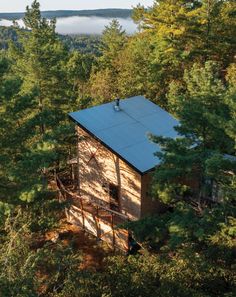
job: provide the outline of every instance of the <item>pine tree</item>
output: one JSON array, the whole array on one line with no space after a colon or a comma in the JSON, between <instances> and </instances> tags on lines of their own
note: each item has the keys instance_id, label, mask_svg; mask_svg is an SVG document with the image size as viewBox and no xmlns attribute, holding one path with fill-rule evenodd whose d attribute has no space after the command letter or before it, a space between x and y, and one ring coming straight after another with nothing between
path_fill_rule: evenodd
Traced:
<instances>
[{"instance_id":1,"label":"pine tree","mask_svg":"<svg viewBox=\"0 0 236 297\"><path fill-rule=\"evenodd\" d=\"M162 148L162 152L155 154L161 159L161 165L156 169L155 176L154 190L166 201L180 199L185 196L193 197L198 199L210 197L212 194L213 182L219 182L221 174L218 172L232 171L233 175L224 179L225 183L229 186L232 182L235 174L235 163L224 159L225 154L233 154L234 150L234 140L228 136L225 131L228 122L232 120L230 107L225 100L227 92L219 76L219 71L216 64L212 62L206 62L205 68L195 64L191 70L185 72L186 91L178 97L176 96L177 101L176 105L180 107L177 113L180 120L180 124L176 129L181 136L175 140L161 137L153 137L154 142L158 143ZM214 165L217 170L213 175Z\"/></svg>"},{"instance_id":2,"label":"pine tree","mask_svg":"<svg viewBox=\"0 0 236 297\"><path fill-rule=\"evenodd\" d=\"M183 74L186 69L190 69L195 62L203 64L208 60L214 60L220 62L223 71L234 61L235 47L236 43L235 36L236 24L234 14L236 6L235 1L230 0L224 1L213 0L211 1L206 0L200 1L191 0L187 1L179 0L163 0L155 2L152 8L147 10L138 7L136 15L141 21L143 31L150 35L153 49L150 60L152 67L152 74L150 77L150 81L158 86L156 93L152 93L152 98L157 100L167 107L167 96L169 85L172 81L182 82Z\"/></svg>"},{"instance_id":3,"label":"pine tree","mask_svg":"<svg viewBox=\"0 0 236 297\"><path fill-rule=\"evenodd\" d=\"M149 36L143 35L138 35L129 39L129 41L122 51L121 50L116 62L118 74L117 82L119 91L122 97L129 97L142 94L147 96L147 98L151 98L154 91L155 87L150 81L151 71L151 66L150 55L152 51L150 44L150 40Z\"/></svg>"},{"instance_id":4,"label":"pine tree","mask_svg":"<svg viewBox=\"0 0 236 297\"><path fill-rule=\"evenodd\" d=\"M15 185L13 195L15 199L20 199L29 202L37 198L40 193L47 191L47 174L59 161L60 155L64 154L65 147L63 147L65 135L73 131L67 120L67 112L70 108L71 99L68 97L70 85L66 73L66 66L68 54L65 48L59 40L55 32L55 20L49 21L41 17L38 1L34 1L31 8L27 7L24 22L30 31L22 31L18 30L19 37L19 46L12 45L8 53L11 64L9 71L10 75L16 78L12 81L17 85L13 88L14 92L5 96L4 108L2 111L2 117L5 123L1 137L2 149L5 154L5 158L3 166L4 170L4 175L7 179L9 183Z\"/></svg>"},{"instance_id":5,"label":"pine tree","mask_svg":"<svg viewBox=\"0 0 236 297\"><path fill-rule=\"evenodd\" d=\"M95 59L92 55L88 54L81 54L81 53L77 51L76 51L71 52L71 53L66 67L68 79L72 85L72 98L74 95L75 99L75 109L81 108L85 107L90 103L91 99L89 95L89 81L93 65L95 63Z\"/></svg>"},{"instance_id":6,"label":"pine tree","mask_svg":"<svg viewBox=\"0 0 236 297\"><path fill-rule=\"evenodd\" d=\"M99 57L97 65L93 69L90 82L91 86L91 96L96 99L100 103L109 101L116 98L120 95L118 83L117 79L118 73L117 61L120 53L126 44L127 38L126 34L117 20L113 20L108 26L106 26L102 34L100 52L101 50L101 57Z\"/></svg>"},{"instance_id":7,"label":"pine tree","mask_svg":"<svg viewBox=\"0 0 236 297\"><path fill-rule=\"evenodd\" d=\"M100 50L102 54L101 58L99 59L101 64L100 64L102 68L107 68L112 69L114 66L114 64L119 53L121 51L125 44L127 39L125 31L123 30L121 25L119 24L118 20L115 19L111 21L111 23L107 26L106 26L104 30L102 35L101 42Z\"/></svg>"}]
</instances>

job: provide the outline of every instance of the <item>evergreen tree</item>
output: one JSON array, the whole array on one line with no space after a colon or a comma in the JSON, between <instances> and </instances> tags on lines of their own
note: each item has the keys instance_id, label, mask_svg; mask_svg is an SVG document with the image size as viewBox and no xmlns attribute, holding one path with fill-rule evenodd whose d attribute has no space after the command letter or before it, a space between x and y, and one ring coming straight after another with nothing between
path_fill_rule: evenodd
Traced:
<instances>
[{"instance_id":1,"label":"evergreen tree","mask_svg":"<svg viewBox=\"0 0 236 297\"><path fill-rule=\"evenodd\" d=\"M181 136L175 140L156 136L153 137L154 142L158 143L162 148L162 152L155 154L161 159L161 164L155 172L155 183L154 188L160 197L166 201L173 199L180 198L185 195L200 199L212 196L213 181L217 182L219 178L218 174L220 170L222 171L231 170L234 172L227 182L228 186L231 183L235 173L235 164L229 160L224 160L224 155L233 153L234 141L225 132L228 121L232 120L230 106L225 102L226 90L219 77L216 64L211 62L206 62L205 67L199 67L199 65L194 65L190 71L185 73L186 91L175 98L178 102L174 102L179 109L177 113L180 120L180 126L175 128ZM214 162L222 166L213 174L209 167L213 167ZM195 190L194 193L189 192L192 185Z\"/></svg>"},{"instance_id":2,"label":"evergreen tree","mask_svg":"<svg viewBox=\"0 0 236 297\"><path fill-rule=\"evenodd\" d=\"M119 92L123 98L137 95L144 94L149 98L153 94L155 87L150 81L151 71L151 66L150 55L152 51L150 43L150 37L146 35L138 35L129 39L129 41L122 51L121 50L117 60L118 82L118 86Z\"/></svg>"},{"instance_id":3,"label":"evergreen tree","mask_svg":"<svg viewBox=\"0 0 236 297\"><path fill-rule=\"evenodd\" d=\"M236 165L235 159L236 137L236 70L234 61L235 47L235 1L205 0L161 0L155 2L152 8L145 9L139 5L133 16L142 31L128 38L116 19L103 31L99 57L69 51L60 41L55 31L56 20L49 21L41 17L39 1L34 1L31 7L27 7L24 22L29 30L20 30L16 26L12 38L14 42L9 49L0 52L0 251L0 296L37 296L70 297L125 296L202 297L217 296L232 297L236 294L234 270L235 266L235 247L236 225L235 217ZM152 194L169 205L171 210L127 225L133 236L143 247L142 253L132 256L113 255L104 261L98 272L81 267L81 256L74 241L58 239L57 243L41 241L46 231L57 227L63 205L59 205L54 194L48 191L48 183L54 169L65 165L73 138L73 125L68 124L67 115L69 111L110 100L119 96L124 97L143 94L170 110L181 122L176 128L180 136L175 140L152 135L152 140L162 147L162 151L156 154L161 162L154 174ZM206 203L206 198L220 198L220 203Z\"/></svg>"},{"instance_id":4,"label":"evergreen tree","mask_svg":"<svg viewBox=\"0 0 236 297\"><path fill-rule=\"evenodd\" d=\"M14 197L28 202L34 199L39 195L41 191L47 191L47 180L46 175L58 162L60 154L65 150L59 143L64 143L65 134L73 131L67 121L67 112L70 108L70 100L68 96L70 86L67 82L66 68L67 58L67 53L64 47L59 40L55 32L55 20L49 21L41 17L38 1L34 1L31 8L27 7L24 22L31 32L20 31L19 46L12 45L9 54L10 63L9 76L14 78L7 82L7 84L16 84L6 94L1 116L4 122L2 129L1 141L4 158L2 175L7 179L10 184L14 185Z\"/></svg>"},{"instance_id":5,"label":"evergreen tree","mask_svg":"<svg viewBox=\"0 0 236 297\"><path fill-rule=\"evenodd\" d=\"M72 96L75 96L76 100L75 101L75 109L81 108L85 107L90 103L91 99L89 95L89 81L93 65L95 64L95 59L92 55L86 54L81 54L81 53L77 51L76 51L71 52L66 68L67 70L67 75L70 82L73 86L72 91L73 92Z\"/></svg>"},{"instance_id":6,"label":"evergreen tree","mask_svg":"<svg viewBox=\"0 0 236 297\"><path fill-rule=\"evenodd\" d=\"M236 43L234 31L236 30L236 24L234 15L236 4L233 0L221 1L216 0L210 1L206 0L200 1L191 0L187 1L179 0L165 0L161 1L155 1L153 7L147 10L138 7L136 13L135 17L140 19L144 31L151 36L153 51L151 56L152 74L149 78L153 85L158 85L156 93L152 93L152 98L160 102L163 106L167 106L166 95L168 92L169 84L173 81L182 81L183 74L186 69L190 69L194 62L204 64L205 61L210 60L221 61L223 70L227 68L229 64L233 62L235 52L234 48Z\"/></svg>"},{"instance_id":7,"label":"evergreen tree","mask_svg":"<svg viewBox=\"0 0 236 297\"><path fill-rule=\"evenodd\" d=\"M102 55L100 59L102 69L103 68L107 68L112 69L114 66L114 64L119 53L123 48L126 42L127 37L125 31L121 28L123 27L119 24L118 20L115 19L111 21L111 23L107 26L106 26L103 32L101 40L101 45L100 50L102 54Z\"/></svg>"},{"instance_id":8,"label":"evergreen tree","mask_svg":"<svg viewBox=\"0 0 236 297\"><path fill-rule=\"evenodd\" d=\"M100 52L101 50L101 57L98 58L98 64L93 70L91 77L91 96L99 102L106 102L116 98L120 96L118 82L117 80L118 74L117 60L120 52L124 47L126 43L127 39L125 32L122 28L117 20L113 20L105 29L102 34Z\"/></svg>"},{"instance_id":9,"label":"evergreen tree","mask_svg":"<svg viewBox=\"0 0 236 297\"><path fill-rule=\"evenodd\" d=\"M227 94L225 98L226 104L228 104L230 109L231 118L229 122L227 124L225 128L226 128L226 134L230 136L233 140L235 145L234 147L236 150L236 64L234 63L229 66L227 70L227 76L228 90Z\"/></svg>"},{"instance_id":10,"label":"evergreen tree","mask_svg":"<svg viewBox=\"0 0 236 297\"><path fill-rule=\"evenodd\" d=\"M30 33L19 30L17 34L20 34L20 47L15 47L11 53L17 57L16 64L16 68L23 81L22 92L34 92L37 94L38 106L40 117L40 130L42 134L45 133L46 125L43 115L46 111L48 107L54 108L58 107L58 120L60 115L60 106L62 106L62 100L66 95L66 91L67 87L65 78L66 76L65 68L67 56L67 53L64 46L59 40L55 31L56 20L49 21L41 17L39 2L33 1L31 8L27 6L23 24L30 30Z\"/></svg>"}]
</instances>

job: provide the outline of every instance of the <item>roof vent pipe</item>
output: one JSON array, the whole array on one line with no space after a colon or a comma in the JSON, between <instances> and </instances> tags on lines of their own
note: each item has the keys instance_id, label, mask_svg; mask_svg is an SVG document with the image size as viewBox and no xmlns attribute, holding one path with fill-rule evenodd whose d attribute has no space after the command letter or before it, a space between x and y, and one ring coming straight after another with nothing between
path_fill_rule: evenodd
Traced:
<instances>
[{"instance_id":1,"label":"roof vent pipe","mask_svg":"<svg viewBox=\"0 0 236 297\"><path fill-rule=\"evenodd\" d=\"M121 110L120 107L120 99L115 99L115 104L114 108L116 111L120 111Z\"/></svg>"}]
</instances>

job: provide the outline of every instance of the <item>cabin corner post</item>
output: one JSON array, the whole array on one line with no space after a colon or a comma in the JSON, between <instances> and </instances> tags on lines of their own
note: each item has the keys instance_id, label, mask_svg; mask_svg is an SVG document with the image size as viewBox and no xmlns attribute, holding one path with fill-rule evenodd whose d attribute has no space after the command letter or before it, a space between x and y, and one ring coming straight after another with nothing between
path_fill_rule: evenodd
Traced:
<instances>
[{"instance_id":1,"label":"cabin corner post","mask_svg":"<svg viewBox=\"0 0 236 297\"><path fill-rule=\"evenodd\" d=\"M78 126L76 126L77 142L77 189L79 195L80 193L81 188L80 177L80 136Z\"/></svg>"}]
</instances>

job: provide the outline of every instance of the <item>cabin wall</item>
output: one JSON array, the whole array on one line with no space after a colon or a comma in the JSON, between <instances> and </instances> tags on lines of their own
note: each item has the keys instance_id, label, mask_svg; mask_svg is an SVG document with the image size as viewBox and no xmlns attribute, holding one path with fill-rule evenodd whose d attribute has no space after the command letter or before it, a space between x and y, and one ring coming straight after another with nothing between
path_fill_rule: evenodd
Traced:
<instances>
[{"instance_id":1,"label":"cabin wall","mask_svg":"<svg viewBox=\"0 0 236 297\"><path fill-rule=\"evenodd\" d=\"M141 191L142 195L142 199L141 206L142 204L141 211L141 216L144 217L150 214L154 214L162 212L164 209L164 205L158 200L153 200L151 195L150 192L151 185L152 179L152 174L151 172L142 176L141 185L142 183Z\"/></svg>"},{"instance_id":2,"label":"cabin wall","mask_svg":"<svg viewBox=\"0 0 236 297\"><path fill-rule=\"evenodd\" d=\"M141 176L129 166L99 142L92 137L80 127L77 127L77 134L83 139L78 143L79 153L80 183L81 193L82 197L87 198L103 205L109 208L110 206L110 198L107 187L109 183L119 186L120 191L119 193L120 197L119 201L120 205L120 212L128 216L131 220L135 220L141 218Z\"/></svg>"}]
</instances>

